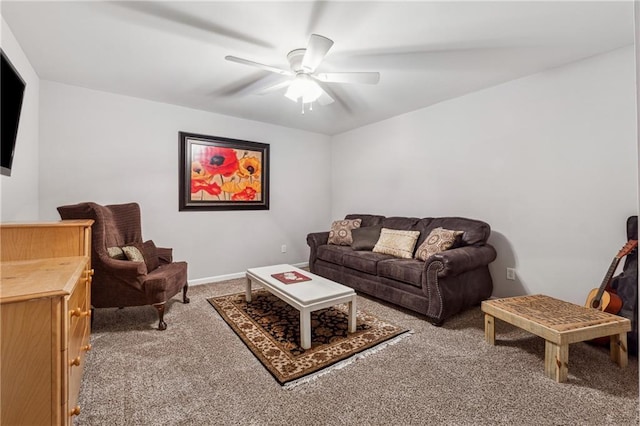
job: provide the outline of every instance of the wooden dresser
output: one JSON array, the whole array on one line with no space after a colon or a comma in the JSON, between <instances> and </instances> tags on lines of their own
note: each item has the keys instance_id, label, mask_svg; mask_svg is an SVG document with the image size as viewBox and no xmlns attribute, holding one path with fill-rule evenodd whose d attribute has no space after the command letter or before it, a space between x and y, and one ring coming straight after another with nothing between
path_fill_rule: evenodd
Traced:
<instances>
[{"instance_id":1,"label":"wooden dresser","mask_svg":"<svg viewBox=\"0 0 640 426\"><path fill-rule=\"evenodd\" d=\"M28 223L5 223L0 225L0 350L0 425L71 425L73 416L81 412L77 403L86 353L90 348L90 287L92 272L90 265L92 220L71 220L67 221Z\"/></svg>"}]
</instances>

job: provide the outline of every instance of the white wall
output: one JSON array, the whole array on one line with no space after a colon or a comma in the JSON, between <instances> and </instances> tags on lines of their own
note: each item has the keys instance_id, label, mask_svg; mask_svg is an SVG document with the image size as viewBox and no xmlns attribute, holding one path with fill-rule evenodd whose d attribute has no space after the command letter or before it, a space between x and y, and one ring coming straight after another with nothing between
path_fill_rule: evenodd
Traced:
<instances>
[{"instance_id":1,"label":"white wall","mask_svg":"<svg viewBox=\"0 0 640 426\"><path fill-rule=\"evenodd\" d=\"M0 176L0 219L5 222L12 221L23 221L36 220L38 216L38 181L39 159L38 152L39 114L39 79L30 63L6 22L2 18L0 27L1 34L0 45L7 56L25 82L26 86L13 161L11 176Z\"/></svg>"},{"instance_id":2,"label":"white wall","mask_svg":"<svg viewBox=\"0 0 640 426\"><path fill-rule=\"evenodd\" d=\"M141 204L144 239L153 239L158 246L174 247L174 258L189 261L189 281L241 272L250 267L279 263L301 263L309 260L305 236L309 231L327 228L330 218L330 185L327 175L330 165L330 140L327 136L165 104L85 89L42 80L40 99L41 134L40 153L40 219L59 219L56 206L86 201L108 204L136 201ZM266 211L178 212L178 134L183 131L266 143L270 144L270 210ZM289 248L286 254L279 252L283 243Z\"/></svg>"},{"instance_id":3,"label":"white wall","mask_svg":"<svg viewBox=\"0 0 640 426\"><path fill-rule=\"evenodd\" d=\"M463 216L484 220L492 226L493 233L490 241L498 250L498 259L491 265L495 297L531 293L543 293L582 304L591 288L598 287L613 257L626 241L625 229L626 217L637 213L638 177L634 76L634 50L630 47L517 80L335 136L332 141L332 216L337 219L348 213L373 213L403 216ZM517 268L517 281L506 281L506 266Z\"/></svg>"}]
</instances>

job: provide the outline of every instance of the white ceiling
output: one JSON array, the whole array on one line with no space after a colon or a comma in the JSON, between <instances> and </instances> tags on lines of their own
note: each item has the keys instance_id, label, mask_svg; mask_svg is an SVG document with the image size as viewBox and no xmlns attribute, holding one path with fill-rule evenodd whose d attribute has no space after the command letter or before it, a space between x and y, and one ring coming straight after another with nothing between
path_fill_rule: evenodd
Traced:
<instances>
[{"instance_id":1,"label":"white ceiling","mask_svg":"<svg viewBox=\"0 0 640 426\"><path fill-rule=\"evenodd\" d=\"M633 43L633 1L614 2L542 1L399 2L354 1L220 2L14 2L2 0L1 13L41 79L85 87L332 135L458 96ZM223 59L228 54L288 70L287 52L305 47L311 33L321 34L336 42L317 71L380 71L381 77L378 86L329 84L337 102L301 115L299 106L283 96L283 91L259 96L254 91L283 77Z\"/></svg>"}]
</instances>

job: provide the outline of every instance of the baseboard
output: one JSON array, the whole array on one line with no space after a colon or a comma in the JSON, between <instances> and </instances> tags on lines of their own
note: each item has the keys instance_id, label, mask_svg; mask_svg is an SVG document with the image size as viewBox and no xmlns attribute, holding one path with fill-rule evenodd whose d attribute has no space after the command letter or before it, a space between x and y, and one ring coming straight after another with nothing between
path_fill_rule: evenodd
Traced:
<instances>
[{"instance_id":1,"label":"baseboard","mask_svg":"<svg viewBox=\"0 0 640 426\"><path fill-rule=\"evenodd\" d=\"M189 280L188 281L189 286L194 286L224 281L233 279L244 278L246 273L244 272L239 272L237 273L229 274L210 277L201 278ZM291 265L300 268L308 268L308 262L303 262L301 263L293 264Z\"/></svg>"}]
</instances>

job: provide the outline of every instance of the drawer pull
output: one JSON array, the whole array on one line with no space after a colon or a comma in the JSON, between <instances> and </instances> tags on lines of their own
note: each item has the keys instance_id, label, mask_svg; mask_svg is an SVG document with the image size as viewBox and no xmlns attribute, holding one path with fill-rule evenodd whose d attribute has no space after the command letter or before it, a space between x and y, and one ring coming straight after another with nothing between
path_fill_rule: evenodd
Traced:
<instances>
[{"instance_id":1,"label":"drawer pull","mask_svg":"<svg viewBox=\"0 0 640 426\"><path fill-rule=\"evenodd\" d=\"M71 416L75 416L79 415L81 411L80 406L76 406L73 410L71 410L70 414Z\"/></svg>"},{"instance_id":2,"label":"drawer pull","mask_svg":"<svg viewBox=\"0 0 640 426\"><path fill-rule=\"evenodd\" d=\"M81 361L81 360L80 356L79 356L72 360L71 359L70 365L73 366L79 366Z\"/></svg>"},{"instance_id":3,"label":"drawer pull","mask_svg":"<svg viewBox=\"0 0 640 426\"><path fill-rule=\"evenodd\" d=\"M86 352L90 351L92 349L92 345L91 344L87 344L87 345L81 347L81 351L82 350Z\"/></svg>"},{"instance_id":4,"label":"drawer pull","mask_svg":"<svg viewBox=\"0 0 640 426\"><path fill-rule=\"evenodd\" d=\"M82 311L81 308L78 307L78 308L71 310L70 313L71 317L89 317L91 316L91 312L90 310L86 311Z\"/></svg>"}]
</instances>

